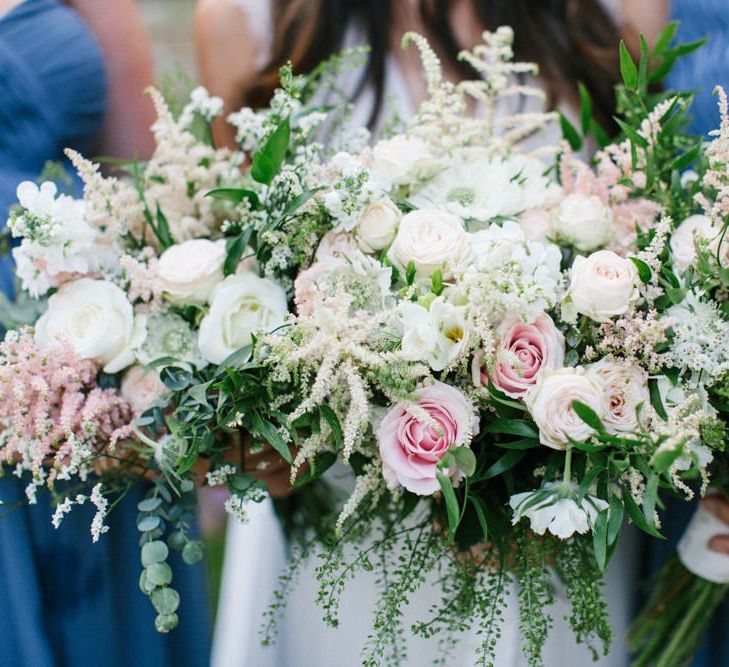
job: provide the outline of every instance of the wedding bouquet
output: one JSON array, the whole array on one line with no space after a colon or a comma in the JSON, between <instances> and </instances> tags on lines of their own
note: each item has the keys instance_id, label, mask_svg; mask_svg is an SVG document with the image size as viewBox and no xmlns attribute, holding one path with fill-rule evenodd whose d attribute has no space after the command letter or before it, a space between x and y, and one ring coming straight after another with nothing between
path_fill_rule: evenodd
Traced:
<instances>
[{"instance_id":1,"label":"wedding bouquet","mask_svg":"<svg viewBox=\"0 0 729 667\"><path fill-rule=\"evenodd\" d=\"M443 80L438 60L423 37L408 34L421 51L430 96L404 131L363 150L341 150L325 161L284 165L290 121L284 118L252 161L256 189L235 192L255 219L240 232L240 247L250 247L261 275L283 287L294 307L291 315L257 321L249 345L222 360L235 346L220 351L220 366L180 393L176 413L182 450L195 453L210 429L250 434L254 447L272 446L291 466L291 482L310 497L288 523L300 529L304 557L320 549L319 598L326 621L336 626L338 601L355 572L380 568L382 589L363 663L397 662L402 610L418 587L438 581L444 600L413 631L427 637L442 631L447 638L474 628L482 635L480 661L493 660L508 583L517 582L523 647L530 664L537 664L549 628L554 574L561 578L572 607L571 622L577 641L589 644L595 656L607 648L611 634L599 576L617 545L626 515L641 530L660 538L659 490L671 490L692 498L694 478L705 492L713 459L725 448L726 432L721 398L729 380L729 327L726 308L726 117L713 145L705 153L699 140L682 133L689 95L649 93L650 84L665 73L678 56L698 45L670 46L676 26L670 26L650 54L644 42L638 66L621 46L620 141L610 144L592 119L590 97L582 87L579 129L562 115L559 119L569 145L525 147L556 115L542 112L499 116L502 102L513 96L543 97L542 90L527 84L535 66L512 61L512 33L507 27L484 35L484 44L462 55L480 77L456 85ZM261 498L261 483L223 463L208 476L231 490L230 508L243 516L244 501ZM207 317L228 333L275 301L262 291L254 306L214 299ZM272 217L260 194L296 181L296 207ZM590 165L572 153L591 133L602 146ZM351 470L352 486L346 491L327 481L332 466ZM285 601L285 589L271 608L272 617ZM696 162L697 176L681 173Z\"/></svg>"},{"instance_id":2,"label":"wedding bouquet","mask_svg":"<svg viewBox=\"0 0 729 667\"><path fill-rule=\"evenodd\" d=\"M92 503L96 510L90 530L94 543L107 531L106 516L134 482L146 476L152 487L138 508L142 571L139 585L157 609L156 628L165 632L176 626L179 595L171 586L172 572L167 562L170 547L181 550L184 562L193 563L203 558L203 544L190 533L190 513L194 508L194 483L201 474L195 462L224 456L230 443L207 431L191 450L180 450L182 425L174 419L175 393L189 386L191 379L251 341L251 330L283 322L287 307L285 288L260 275L249 257L242 257L246 245L239 232L264 217L258 207L268 205L272 214L296 210L297 182L280 180L259 197L242 189L252 178L244 170L246 145L268 137L267 147L255 158L250 173L262 182L270 183L273 160L280 160L281 131L269 138L270 130L296 113L283 144L298 151L296 160L304 162L319 150L308 136L325 115L305 109L306 86L326 77L325 67L307 79L284 78L272 108L258 114L246 110L234 116L244 150L214 149L210 124L222 111L222 102L199 87L178 114L173 114L159 90L149 91L159 116L153 128L157 148L148 163L117 164L127 173L117 178L101 175L100 167L72 151L67 152L85 186L81 200L60 192L55 182L21 182L8 223L24 308L5 307L5 320L27 323L9 331L0 345L0 459L8 471L27 481L27 501L33 505L41 488L52 492L55 508L51 521L57 529L74 506ZM221 328L219 313L236 307L241 312L231 327Z\"/></svg>"}]
</instances>

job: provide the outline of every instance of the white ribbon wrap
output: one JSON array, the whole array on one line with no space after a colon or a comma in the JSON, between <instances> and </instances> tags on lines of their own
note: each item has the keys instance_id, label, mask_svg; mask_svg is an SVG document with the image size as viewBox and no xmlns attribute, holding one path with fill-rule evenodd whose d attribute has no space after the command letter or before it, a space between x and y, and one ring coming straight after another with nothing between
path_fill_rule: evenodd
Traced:
<instances>
[{"instance_id":1,"label":"white ribbon wrap","mask_svg":"<svg viewBox=\"0 0 729 667\"><path fill-rule=\"evenodd\" d=\"M729 555L724 554L713 551L708 548L708 543L711 538L717 535L729 535L729 526L707 510L703 506L699 506L693 516L678 545L678 555L685 567L694 574L714 583L721 584L729 583Z\"/></svg>"}]
</instances>

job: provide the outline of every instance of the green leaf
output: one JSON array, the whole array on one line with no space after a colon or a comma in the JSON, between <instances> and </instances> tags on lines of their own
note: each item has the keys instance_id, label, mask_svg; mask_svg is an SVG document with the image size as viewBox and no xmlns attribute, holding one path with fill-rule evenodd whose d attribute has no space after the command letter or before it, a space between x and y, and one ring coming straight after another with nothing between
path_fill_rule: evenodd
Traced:
<instances>
[{"instance_id":1,"label":"green leaf","mask_svg":"<svg viewBox=\"0 0 729 667\"><path fill-rule=\"evenodd\" d=\"M476 513L478 522L481 528L484 542L488 542L489 534L488 524L481 500L478 496L470 495L469 499Z\"/></svg>"},{"instance_id":2,"label":"green leaf","mask_svg":"<svg viewBox=\"0 0 729 667\"><path fill-rule=\"evenodd\" d=\"M653 53L656 58L662 56L674 38L679 26L679 22L674 20L668 23L656 39Z\"/></svg>"},{"instance_id":3,"label":"green leaf","mask_svg":"<svg viewBox=\"0 0 729 667\"><path fill-rule=\"evenodd\" d=\"M585 85L580 81L578 84L578 88L580 100L580 106L581 126L583 135L587 136L589 134L592 123L592 115L593 113L592 100L589 92Z\"/></svg>"},{"instance_id":4,"label":"green leaf","mask_svg":"<svg viewBox=\"0 0 729 667\"><path fill-rule=\"evenodd\" d=\"M416 275L416 268L414 263L411 259L406 268L406 281L407 285L412 285L415 279Z\"/></svg>"},{"instance_id":5,"label":"green leaf","mask_svg":"<svg viewBox=\"0 0 729 667\"><path fill-rule=\"evenodd\" d=\"M141 512L151 512L159 508L162 503L162 499L158 497L154 497L150 498L147 498L138 503L137 509Z\"/></svg>"},{"instance_id":6,"label":"green leaf","mask_svg":"<svg viewBox=\"0 0 729 667\"><path fill-rule=\"evenodd\" d=\"M339 420L335 412L327 405L320 405L319 410L322 416L332 431L335 439L336 446L341 449L343 442L343 431Z\"/></svg>"},{"instance_id":7,"label":"green leaf","mask_svg":"<svg viewBox=\"0 0 729 667\"><path fill-rule=\"evenodd\" d=\"M644 148L648 147L648 142L646 138L641 135L632 127L619 118L614 116L615 121L624 133L630 140L632 145L631 148L634 150L636 146Z\"/></svg>"},{"instance_id":8,"label":"green leaf","mask_svg":"<svg viewBox=\"0 0 729 667\"><path fill-rule=\"evenodd\" d=\"M279 172L284 160L290 141L290 122L288 116L280 124L269 137L262 149L253 156L251 171L251 176L255 181L269 186L273 179Z\"/></svg>"},{"instance_id":9,"label":"green leaf","mask_svg":"<svg viewBox=\"0 0 729 667\"><path fill-rule=\"evenodd\" d=\"M141 551L141 562L144 567L157 563L165 562L169 554L169 548L165 543L159 540L154 540L143 545Z\"/></svg>"},{"instance_id":10,"label":"green leaf","mask_svg":"<svg viewBox=\"0 0 729 667\"><path fill-rule=\"evenodd\" d=\"M489 383L488 388L489 393L493 401L502 405L524 412L525 408L524 404L514 399L509 398L506 394L498 389L491 383Z\"/></svg>"},{"instance_id":11,"label":"green leaf","mask_svg":"<svg viewBox=\"0 0 729 667\"><path fill-rule=\"evenodd\" d=\"M155 586L165 586L172 581L172 571L170 567L167 563L153 563L153 564L145 568L146 576L147 581Z\"/></svg>"},{"instance_id":12,"label":"green leaf","mask_svg":"<svg viewBox=\"0 0 729 667\"><path fill-rule=\"evenodd\" d=\"M657 380L651 377L648 382L651 404L657 413L664 421L668 421L668 415L662 402Z\"/></svg>"},{"instance_id":13,"label":"green leaf","mask_svg":"<svg viewBox=\"0 0 729 667\"><path fill-rule=\"evenodd\" d=\"M461 516L458 501L453 488L450 478L439 470L436 470L436 476L440 486L446 506L449 529L449 539L453 541Z\"/></svg>"},{"instance_id":14,"label":"green leaf","mask_svg":"<svg viewBox=\"0 0 729 667\"><path fill-rule=\"evenodd\" d=\"M140 519L137 523L137 527L140 532L151 532L155 530L160 526L161 522L161 517L153 515L149 515Z\"/></svg>"},{"instance_id":15,"label":"green leaf","mask_svg":"<svg viewBox=\"0 0 729 667\"><path fill-rule=\"evenodd\" d=\"M654 537L661 539L665 539L652 524L649 524L644 517L643 514L629 491L627 491L623 494L624 504L630 518L639 529Z\"/></svg>"},{"instance_id":16,"label":"green leaf","mask_svg":"<svg viewBox=\"0 0 729 667\"><path fill-rule=\"evenodd\" d=\"M668 166L668 170L673 170L682 171L689 166L700 157L703 149L702 145L697 145L676 158Z\"/></svg>"},{"instance_id":17,"label":"green leaf","mask_svg":"<svg viewBox=\"0 0 729 667\"><path fill-rule=\"evenodd\" d=\"M278 452L287 463L293 464L293 459L288 444L283 438L277 429L269 422L263 419L258 412L254 412L252 420L252 432L262 438Z\"/></svg>"},{"instance_id":18,"label":"green leaf","mask_svg":"<svg viewBox=\"0 0 729 667\"><path fill-rule=\"evenodd\" d=\"M608 540L607 541L609 519L608 510L602 510L598 515L593 528L593 548L597 564L601 572L605 570L607 562Z\"/></svg>"},{"instance_id":19,"label":"green leaf","mask_svg":"<svg viewBox=\"0 0 729 667\"><path fill-rule=\"evenodd\" d=\"M451 448L449 452L454 457L456 464L461 471L468 477L472 476L475 472L477 463L475 454L469 447L465 446Z\"/></svg>"},{"instance_id":20,"label":"green leaf","mask_svg":"<svg viewBox=\"0 0 729 667\"><path fill-rule=\"evenodd\" d=\"M322 476L337 460L337 455L333 452L323 452L314 459L310 464L308 470L297 480L293 486L296 489L303 487Z\"/></svg>"},{"instance_id":21,"label":"green leaf","mask_svg":"<svg viewBox=\"0 0 729 667\"><path fill-rule=\"evenodd\" d=\"M260 206L260 202L258 194L252 190L241 188L216 188L206 193L206 197L230 201L236 203L240 203L245 199L249 200L254 209L258 209Z\"/></svg>"},{"instance_id":22,"label":"green leaf","mask_svg":"<svg viewBox=\"0 0 729 667\"><path fill-rule=\"evenodd\" d=\"M634 257L629 257L637 269L640 280L644 283L649 283L652 277L652 271L649 265L644 261L638 258Z\"/></svg>"},{"instance_id":23,"label":"green leaf","mask_svg":"<svg viewBox=\"0 0 729 667\"><path fill-rule=\"evenodd\" d=\"M432 276L432 289L433 293L437 296L441 294L443 290L444 286L443 279L443 274L441 269L437 268L434 272Z\"/></svg>"},{"instance_id":24,"label":"green leaf","mask_svg":"<svg viewBox=\"0 0 729 667\"><path fill-rule=\"evenodd\" d=\"M193 378L192 374L188 369L177 366L165 366L160 372L160 379L165 386L172 391L180 391L186 389L191 383Z\"/></svg>"},{"instance_id":25,"label":"green leaf","mask_svg":"<svg viewBox=\"0 0 729 667\"><path fill-rule=\"evenodd\" d=\"M180 603L180 597L177 591L169 587L165 587L154 591L150 596L153 605L158 614L165 615L170 615L176 612Z\"/></svg>"},{"instance_id":26,"label":"green leaf","mask_svg":"<svg viewBox=\"0 0 729 667\"><path fill-rule=\"evenodd\" d=\"M580 419L597 432L602 432L606 430L600 418L594 410L585 404L577 400L572 400L572 407L574 411Z\"/></svg>"},{"instance_id":27,"label":"green leaf","mask_svg":"<svg viewBox=\"0 0 729 667\"><path fill-rule=\"evenodd\" d=\"M630 54L624 41L621 40L619 49L620 59L620 68L623 81L627 89L633 91L637 90L639 78L638 75L638 70Z\"/></svg>"},{"instance_id":28,"label":"green leaf","mask_svg":"<svg viewBox=\"0 0 729 667\"><path fill-rule=\"evenodd\" d=\"M188 565L192 565L202 560L205 552L203 544L200 540L194 540L186 543L182 551L182 560Z\"/></svg>"},{"instance_id":29,"label":"green leaf","mask_svg":"<svg viewBox=\"0 0 729 667\"><path fill-rule=\"evenodd\" d=\"M517 450L526 450L540 447L541 445L538 439L530 438L525 438L509 442L499 442L493 443L495 446L506 449Z\"/></svg>"},{"instance_id":30,"label":"green leaf","mask_svg":"<svg viewBox=\"0 0 729 667\"><path fill-rule=\"evenodd\" d=\"M499 476L507 472L518 464L521 460L525 458L526 454L526 450L511 450L502 455L492 466L481 475L479 475L479 481L482 481Z\"/></svg>"},{"instance_id":31,"label":"green leaf","mask_svg":"<svg viewBox=\"0 0 729 667\"><path fill-rule=\"evenodd\" d=\"M643 514L647 522L653 525L654 521L654 516L657 498L657 494L659 479L659 475L655 472L652 471L647 477L646 486L643 496Z\"/></svg>"},{"instance_id":32,"label":"green leaf","mask_svg":"<svg viewBox=\"0 0 729 667\"><path fill-rule=\"evenodd\" d=\"M560 123L564 139L567 140L570 146L573 151L579 151L583 145L583 141L578 132L562 112L559 113Z\"/></svg>"},{"instance_id":33,"label":"green leaf","mask_svg":"<svg viewBox=\"0 0 729 667\"><path fill-rule=\"evenodd\" d=\"M641 91L645 91L647 88L648 72L648 46L644 36L640 34L640 56L638 72L638 86Z\"/></svg>"},{"instance_id":34,"label":"green leaf","mask_svg":"<svg viewBox=\"0 0 729 667\"><path fill-rule=\"evenodd\" d=\"M520 436L524 438L539 439L539 433L534 423L530 421L515 419L500 419L483 427L484 432L499 434L508 434Z\"/></svg>"},{"instance_id":35,"label":"green leaf","mask_svg":"<svg viewBox=\"0 0 729 667\"><path fill-rule=\"evenodd\" d=\"M228 276L235 273L242 256L250 241L254 228L249 226L239 234L226 240L226 255L224 263L224 276Z\"/></svg>"}]
</instances>

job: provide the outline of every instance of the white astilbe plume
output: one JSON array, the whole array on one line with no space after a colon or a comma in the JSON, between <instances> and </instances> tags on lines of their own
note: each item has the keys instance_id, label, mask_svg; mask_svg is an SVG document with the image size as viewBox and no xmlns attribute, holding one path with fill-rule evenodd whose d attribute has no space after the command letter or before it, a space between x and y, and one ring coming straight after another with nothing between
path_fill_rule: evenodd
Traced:
<instances>
[{"instance_id":1,"label":"white astilbe plume","mask_svg":"<svg viewBox=\"0 0 729 667\"><path fill-rule=\"evenodd\" d=\"M458 146L483 145L503 148L518 144L556 119L556 114L549 112L523 113L496 120L496 110L500 100L515 96L529 96L544 100L544 92L538 87L518 83L519 75L537 73L537 67L534 63L513 62L513 29L503 26L492 32L484 31L483 42L472 50L459 53L459 58L466 61L481 74L482 79L454 84L444 79L440 61L424 37L410 31L403 37L403 47L413 41L419 50L426 76L428 100L422 104L416 116L411 120L409 133L428 142L436 148L447 149ZM484 106L484 114L476 117L472 114L467 101L469 97ZM542 147L539 152L556 152L557 147Z\"/></svg>"},{"instance_id":2,"label":"white astilbe plume","mask_svg":"<svg viewBox=\"0 0 729 667\"><path fill-rule=\"evenodd\" d=\"M348 518L352 516L355 511L368 495L373 494L373 498L378 498L385 488L384 481L382 474L382 462L378 460L367 464L363 468L362 474L357 477L354 490L343 507L336 521L336 530L337 534L341 534L342 529Z\"/></svg>"},{"instance_id":3,"label":"white astilbe plume","mask_svg":"<svg viewBox=\"0 0 729 667\"><path fill-rule=\"evenodd\" d=\"M704 177L704 189L713 189L717 193L710 199L700 192L695 198L718 229L723 229L729 215L729 102L725 89L717 85L715 92L719 99L719 108L721 119L721 123L719 128L710 132L710 135L714 137L706 150L709 166Z\"/></svg>"}]
</instances>

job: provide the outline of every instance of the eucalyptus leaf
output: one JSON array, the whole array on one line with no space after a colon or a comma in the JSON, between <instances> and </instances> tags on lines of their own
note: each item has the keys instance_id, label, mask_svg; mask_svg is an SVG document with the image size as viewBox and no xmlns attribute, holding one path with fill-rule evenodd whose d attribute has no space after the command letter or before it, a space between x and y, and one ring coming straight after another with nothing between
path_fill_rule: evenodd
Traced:
<instances>
[{"instance_id":1,"label":"eucalyptus leaf","mask_svg":"<svg viewBox=\"0 0 729 667\"><path fill-rule=\"evenodd\" d=\"M146 567L155 563L161 563L166 561L169 555L169 547L162 541L156 540L142 545L141 556L141 561L143 566Z\"/></svg>"},{"instance_id":2,"label":"eucalyptus leaf","mask_svg":"<svg viewBox=\"0 0 729 667\"><path fill-rule=\"evenodd\" d=\"M147 580L149 584L153 584L156 586L165 586L172 581L172 571L170 567L167 563L153 563L145 568Z\"/></svg>"},{"instance_id":3,"label":"eucalyptus leaf","mask_svg":"<svg viewBox=\"0 0 729 667\"><path fill-rule=\"evenodd\" d=\"M180 597L177 591L168 587L163 587L152 592L150 597L155 610L161 615L170 615L176 612L180 603Z\"/></svg>"}]
</instances>

